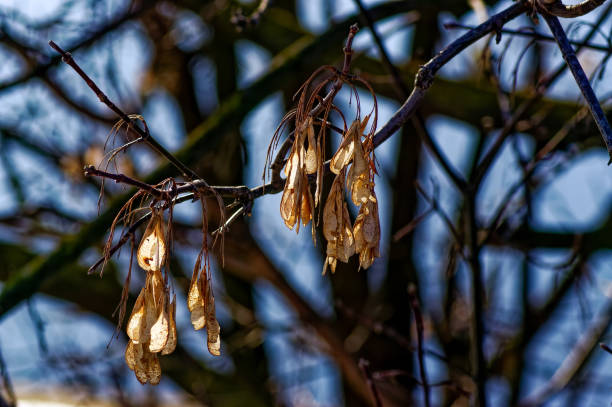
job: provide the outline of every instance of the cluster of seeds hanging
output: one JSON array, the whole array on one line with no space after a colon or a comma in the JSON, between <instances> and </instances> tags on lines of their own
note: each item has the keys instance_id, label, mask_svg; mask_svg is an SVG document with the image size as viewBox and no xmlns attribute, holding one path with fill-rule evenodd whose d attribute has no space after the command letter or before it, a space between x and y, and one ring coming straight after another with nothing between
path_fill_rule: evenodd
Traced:
<instances>
[{"instance_id":1,"label":"cluster of seeds hanging","mask_svg":"<svg viewBox=\"0 0 612 407\"><path fill-rule=\"evenodd\" d=\"M138 264L146 273L145 284L137 298L125 330L129 338L125 354L125 360L129 368L134 371L137 379L142 383L158 384L161 378L161 369L158 356L172 353L176 349L177 340L176 317L176 296L172 295L167 272L161 273L167 261L168 247L168 237L165 231L162 211L154 208L149 222L137 251ZM207 327L209 352L216 356L220 356L220 328L215 316L214 298L211 283L207 252L204 248L197 259L188 296L188 306L194 328L198 330Z\"/></svg>"},{"instance_id":2,"label":"cluster of seeds hanging","mask_svg":"<svg viewBox=\"0 0 612 407\"><path fill-rule=\"evenodd\" d=\"M379 257L380 228L378 212L378 203L374 190L375 163L372 144L373 129L369 134L363 134L369 120L369 115L362 121L356 119L344 133L342 142L330 162L330 170L336 175L323 210L323 234L327 242L326 257L323 274L329 266L334 273L338 261L347 262L353 254L358 253L361 268L369 268L376 257ZM299 231L300 223L306 226L314 217L314 209L319 205L324 168L322 143L324 139L327 116L327 111L319 132L319 137L315 137L314 119L309 115L301 121L297 120L295 135L284 169L286 179L280 206L280 213L287 227ZM358 216L352 226L345 197L345 190L349 193L352 202L360 208ZM310 187L309 176L316 178L316 189L314 199ZM315 230L313 226L312 233L315 240ZM292 115L298 116L298 112L291 112Z\"/></svg>"},{"instance_id":3,"label":"cluster of seeds hanging","mask_svg":"<svg viewBox=\"0 0 612 407\"><path fill-rule=\"evenodd\" d=\"M328 266L335 272L338 260L346 263L353 254L359 254L360 268L370 268L375 258L379 257L380 227L378 212L378 202L374 191L376 170L374 152L373 138L376 128L378 110L376 96L370 84L362 78L349 72L352 55L352 42L359 29L355 24L350 27L346 45L343 49L344 59L342 70L327 65L319 68L305 81L296 94L299 98L296 108L285 115L271 140L266 161L272 171L272 183L282 181L279 174L282 167L286 176L280 207L280 213L286 226L299 232L300 223L305 226L321 214L320 209L315 216L316 209L322 201L323 176L326 170L325 156L326 130L332 128L343 135L340 145L330 161L329 169L336 175L323 209L323 234L327 242L325 263L323 267L324 275ZM357 106L357 119L347 128L344 114L334 103L334 99L344 84L349 84ZM367 87L373 100L373 110L361 121L359 95L355 87L356 83ZM295 120L295 129L293 137L288 139L273 160L272 154L278 144L282 131L291 120ZM345 197L347 191L350 199L360 210L352 225ZM344 123L344 129L335 128L328 120L331 111L337 112ZM373 118L369 133L364 132L373 113ZM315 181L314 199L311 190L311 181ZM289 153L286 163L281 162L288 149ZM313 221L312 235L315 242L315 226ZM327 95L323 97L322 92L329 87ZM332 75L321 75L330 71ZM320 129L316 133L315 125Z\"/></svg>"},{"instance_id":4,"label":"cluster of seeds hanging","mask_svg":"<svg viewBox=\"0 0 612 407\"><path fill-rule=\"evenodd\" d=\"M371 140L367 135L362 143L362 135L368 120L367 116L364 121L355 120L345 134L339 147L330 162L330 170L336 175L323 211L323 233L327 241L327 255L323 271L325 274L328 264L333 274L338 260L347 263L349 258L356 252L359 256L360 268L369 268L376 257L379 257L380 226L378 212L378 204L374 190L374 182L375 168L372 156ZM347 186L352 203L360 208L355 223L351 226L347 205L344 197ZM350 167L347 175L347 167L352 163Z\"/></svg>"}]
</instances>

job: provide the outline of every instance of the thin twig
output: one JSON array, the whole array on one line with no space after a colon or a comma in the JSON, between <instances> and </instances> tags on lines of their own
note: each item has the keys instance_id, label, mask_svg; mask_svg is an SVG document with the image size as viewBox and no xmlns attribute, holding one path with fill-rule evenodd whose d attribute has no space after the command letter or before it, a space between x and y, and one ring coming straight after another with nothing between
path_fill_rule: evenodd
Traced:
<instances>
[{"instance_id":1,"label":"thin twig","mask_svg":"<svg viewBox=\"0 0 612 407\"><path fill-rule=\"evenodd\" d=\"M424 327L423 318L418 300L415 286L411 285L408 290L408 292L410 299L410 304L415 320L417 331L417 355L419 363L419 369L422 387L423 387L425 406L430 407L429 393L429 389L425 366L423 347L424 335Z\"/></svg>"},{"instance_id":2,"label":"thin twig","mask_svg":"<svg viewBox=\"0 0 612 407\"><path fill-rule=\"evenodd\" d=\"M372 374L369 367L370 365L368 361L362 358L361 358L358 365L362 372L366 380L366 382L372 394L372 396L375 402L375 407L383 407L383 405L380 396L373 379Z\"/></svg>"},{"instance_id":3,"label":"thin twig","mask_svg":"<svg viewBox=\"0 0 612 407\"><path fill-rule=\"evenodd\" d=\"M89 165L84 167L84 176L96 176L113 180L117 183L123 183L129 185L134 186L160 199L169 199L169 192L158 189L153 186L123 174L115 174L100 170L96 169L93 165Z\"/></svg>"},{"instance_id":4,"label":"thin twig","mask_svg":"<svg viewBox=\"0 0 612 407\"><path fill-rule=\"evenodd\" d=\"M181 171L184 177L190 180L201 178L196 173L181 162L168 151L147 132L137 126L131 118L111 101L105 94L85 72L81 68L75 61L70 53L65 51L61 48L53 41L49 41L49 45L62 56L62 60L72 68L86 83L97 96L99 100L120 117L125 123L129 124L129 129L135 132L148 144L177 168Z\"/></svg>"},{"instance_id":5,"label":"thin twig","mask_svg":"<svg viewBox=\"0 0 612 407\"><path fill-rule=\"evenodd\" d=\"M596 8L603 4L607 0L585 0L580 3L572 5L566 5L559 1L553 1L531 0L537 2L538 7L544 16L548 15L566 18L573 18L585 15L592 11Z\"/></svg>"},{"instance_id":6,"label":"thin twig","mask_svg":"<svg viewBox=\"0 0 612 407\"><path fill-rule=\"evenodd\" d=\"M385 48L381 38L375 28L374 20L367 8L363 4L361 0L354 0L367 23L381 56L383 64L391 76L395 85L395 90L399 97L403 100L408 97L410 92L409 88L401 76L398 69L392 62ZM427 130L425 121L418 111L411 117L411 121L417 133L425 145L432 153L437 160L442 166L450 178L461 191L466 187L466 180L457 172L443 155L436 144L431 135Z\"/></svg>"},{"instance_id":7,"label":"thin twig","mask_svg":"<svg viewBox=\"0 0 612 407\"><path fill-rule=\"evenodd\" d=\"M233 15L229 21L236 26L236 30L240 32L247 28L256 26L259 22L262 15L264 14L270 3L270 0L261 0L258 6L250 15L246 16L243 14L241 9L238 9Z\"/></svg>"},{"instance_id":8,"label":"thin twig","mask_svg":"<svg viewBox=\"0 0 612 407\"><path fill-rule=\"evenodd\" d=\"M556 41L554 37L535 31L530 27L524 30L502 29L498 31L503 34L513 35L530 38L537 40L553 42ZM588 43L583 41L569 40L570 44L587 48L608 53L612 51L612 47L601 45ZM470 30L475 28L475 26L463 24L455 22L444 23L444 27L448 29L461 29Z\"/></svg>"},{"instance_id":9,"label":"thin twig","mask_svg":"<svg viewBox=\"0 0 612 407\"><path fill-rule=\"evenodd\" d=\"M469 46L490 33L495 32L508 22L522 14L528 10L528 6L522 2L517 2L489 19L451 43L441 51L433 58L419 69L415 79L415 85L410 95L403 104L392 116L389 120L375 135L373 141L374 146L378 146L390 137L406 123L410 117L412 117L422 102L437 73L441 68L458 54Z\"/></svg>"},{"instance_id":10,"label":"thin twig","mask_svg":"<svg viewBox=\"0 0 612 407\"><path fill-rule=\"evenodd\" d=\"M7 407L15 407L17 400L9 374L8 369L3 357L2 353L0 348L0 378L2 381L2 386L5 390L9 400L5 400L0 393L0 403L4 404Z\"/></svg>"},{"instance_id":11,"label":"thin twig","mask_svg":"<svg viewBox=\"0 0 612 407\"><path fill-rule=\"evenodd\" d=\"M612 163L612 129L589 82L588 78L583 70L569 41L557 17L543 12L543 16L555 38L564 58L574 77L587 103L596 124L602 136L609 153L610 159L608 164Z\"/></svg>"}]
</instances>

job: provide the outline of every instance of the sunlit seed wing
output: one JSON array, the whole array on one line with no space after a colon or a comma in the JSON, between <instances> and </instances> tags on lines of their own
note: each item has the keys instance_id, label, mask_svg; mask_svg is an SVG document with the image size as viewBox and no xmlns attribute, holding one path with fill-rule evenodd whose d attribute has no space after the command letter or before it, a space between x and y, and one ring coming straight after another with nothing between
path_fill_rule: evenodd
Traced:
<instances>
[{"instance_id":1,"label":"sunlit seed wing","mask_svg":"<svg viewBox=\"0 0 612 407\"><path fill-rule=\"evenodd\" d=\"M137 344L129 340L126 347L125 356L125 361L128 367L132 370L134 370L137 363L142 357L143 354L142 349L142 344Z\"/></svg>"},{"instance_id":2,"label":"sunlit seed wing","mask_svg":"<svg viewBox=\"0 0 612 407\"><path fill-rule=\"evenodd\" d=\"M166 245L164 239L164 234L162 224L162 216L154 210L151 218L138 248L137 255L138 265L146 271L156 270L160 270L165 261L166 253Z\"/></svg>"},{"instance_id":3,"label":"sunlit seed wing","mask_svg":"<svg viewBox=\"0 0 612 407\"><path fill-rule=\"evenodd\" d=\"M149 348L150 352L156 353L161 352L164 348L168 340L169 336L169 325L168 316L166 310L162 309L157 320L153 325L150 332L150 337Z\"/></svg>"},{"instance_id":4,"label":"sunlit seed wing","mask_svg":"<svg viewBox=\"0 0 612 407\"><path fill-rule=\"evenodd\" d=\"M207 335L208 333L207 343L208 349L210 354L214 356L220 356L220 347L221 343L220 336L220 326L217 320L214 318L210 319L207 327Z\"/></svg>"},{"instance_id":5,"label":"sunlit seed wing","mask_svg":"<svg viewBox=\"0 0 612 407\"><path fill-rule=\"evenodd\" d=\"M195 276L188 295L188 306L191 313L190 318L193 326L195 330L200 330L206 325L205 303L200 283Z\"/></svg>"},{"instance_id":6,"label":"sunlit seed wing","mask_svg":"<svg viewBox=\"0 0 612 407\"><path fill-rule=\"evenodd\" d=\"M315 139L315 135L314 128L312 121L312 117L310 116L307 128L308 148L306 152L305 165L307 174L312 174L316 172L318 167L317 147L317 143Z\"/></svg>"},{"instance_id":7,"label":"sunlit seed wing","mask_svg":"<svg viewBox=\"0 0 612 407\"><path fill-rule=\"evenodd\" d=\"M168 316L169 330L167 342L161 352L162 355L166 355L171 353L175 350L177 343L176 315L176 298L174 298L169 307L168 312Z\"/></svg>"},{"instance_id":8,"label":"sunlit seed wing","mask_svg":"<svg viewBox=\"0 0 612 407\"><path fill-rule=\"evenodd\" d=\"M144 293L145 289L143 287L135 303L132 313L130 317L126 328L126 332L129 338L136 343L140 343L141 339L142 325L144 322L144 314L145 310L144 305Z\"/></svg>"},{"instance_id":9,"label":"sunlit seed wing","mask_svg":"<svg viewBox=\"0 0 612 407\"><path fill-rule=\"evenodd\" d=\"M145 370L146 376L148 380L152 385L156 385L160 383L161 377L161 367L157 355L149 352L145 352L144 361Z\"/></svg>"}]
</instances>

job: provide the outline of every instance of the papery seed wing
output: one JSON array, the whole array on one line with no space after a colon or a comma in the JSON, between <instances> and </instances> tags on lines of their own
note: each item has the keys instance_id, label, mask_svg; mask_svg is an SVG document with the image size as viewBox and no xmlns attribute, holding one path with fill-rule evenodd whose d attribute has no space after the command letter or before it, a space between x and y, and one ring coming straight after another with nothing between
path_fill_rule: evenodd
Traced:
<instances>
[{"instance_id":1,"label":"papery seed wing","mask_svg":"<svg viewBox=\"0 0 612 407\"><path fill-rule=\"evenodd\" d=\"M334 240L338 237L337 229L338 231L338 198L342 196L341 175L337 175L333 183L323 210L323 233L327 241Z\"/></svg>"},{"instance_id":2,"label":"papery seed wing","mask_svg":"<svg viewBox=\"0 0 612 407\"><path fill-rule=\"evenodd\" d=\"M328 267L329 266L331 270L331 273L334 274L336 269L336 266L337 262L335 257L329 256L327 256L325 261L323 270L322 274L325 275Z\"/></svg>"},{"instance_id":3,"label":"papery seed wing","mask_svg":"<svg viewBox=\"0 0 612 407\"><path fill-rule=\"evenodd\" d=\"M358 132L354 132L354 141L355 141L353 166L354 166L356 174L357 175L363 174L369 170L369 164L361 142L360 137Z\"/></svg>"},{"instance_id":4,"label":"papery seed wing","mask_svg":"<svg viewBox=\"0 0 612 407\"><path fill-rule=\"evenodd\" d=\"M370 246L378 241L380 237L380 230L378 216L377 211L374 210L375 203L368 202L366 205L368 206L366 215L363 224L363 231L364 239L368 244Z\"/></svg>"},{"instance_id":5,"label":"papery seed wing","mask_svg":"<svg viewBox=\"0 0 612 407\"><path fill-rule=\"evenodd\" d=\"M128 367L132 370L134 370L137 363L142 357L143 354L142 349L142 344L136 344L132 341L128 341L126 348L125 355L125 361Z\"/></svg>"},{"instance_id":6,"label":"papery seed wing","mask_svg":"<svg viewBox=\"0 0 612 407\"><path fill-rule=\"evenodd\" d=\"M317 164L316 189L315 190L314 203L315 207L318 207L322 192L323 180L323 151L321 147L321 136L317 141L317 148L316 152Z\"/></svg>"},{"instance_id":7,"label":"papery seed wing","mask_svg":"<svg viewBox=\"0 0 612 407\"><path fill-rule=\"evenodd\" d=\"M351 199L355 205L360 205L366 202L371 200L372 196L372 192L373 186L369 180L369 174L366 172L357 177L351 185Z\"/></svg>"},{"instance_id":8,"label":"papery seed wing","mask_svg":"<svg viewBox=\"0 0 612 407\"><path fill-rule=\"evenodd\" d=\"M294 189L290 189L286 185L282 195L280 207L280 212L285 224L289 229L293 229L297 220L297 217L295 211L295 204L297 193Z\"/></svg>"},{"instance_id":9,"label":"papery seed wing","mask_svg":"<svg viewBox=\"0 0 612 407\"><path fill-rule=\"evenodd\" d=\"M156 354L148 352L145 352L144 361L145 370L146 376L148 380L152 385L156 385L160 383L161 377L161 368L159 360Z\"/></svg>"},{"instance_id":10,"label":"papery seed wing","mask_svg":"<svg viewBox=\"0 0 612 407\"><path fill-rule=\"evenodd\" d=\"M159 314L155 303L154 282L153 272L147 272L147 280L145 285L144 302L144 321L141 332L141 343L146 343L150 341L151 328L156 322Z\"/></svg>"},{"instance_id":11,"label":"papery seed wing","mask_svg":"<svg viewBox=\"0 0 612 407\"><path fill-rule=\"evenodd\" d=\"M353 157L354 145L354 140L350 135L346 135L344 139L336 152L332 158L330 164L330 169L333 173L338 174L349 164Z\"/></svg>"},{"instance_id":12,"label":"papery seed wing","mask_svg":"<svg viewBox=\"0 0 612 407\"><path fill-rule=\"evenodd\" d=\"M145 310L144 305L144 290L144 286L140 293L134 305L134 307L126 328L126 332L129 338L136 343L140 343L141 339L142 326L145 320L144 315Z\"/></svg>"},{"instance_id":13,"label":"papery seed wing","mask_svg":"<svg viewBox=\"0 0 612 407\"><path fill-rule=\"evenodd\" d=\"M156 315L160 311L163 304L165 300L165 294L163 277L160 270L153 270L151 278L151 283L154 301L154 303L156 310Z\"/></svg>"},{"instance_id":14,"label":"papery seed wing","mask_svg":"<svg viewBox=\"0 0 612 407\"><path fill-rule=\"evenodd\" d=\"M372 249L367 249L363 251L359 254L360 266L363 270L369 268L372 264L375 258L373 254Z\"/></svg>"},{"instance_id":15,"label":"papery seed wing","mask_svg":"<svg viewBox=\"0 0 612 407\"><path fill-rule=\"evenodd\" d=\"M206 292L206 302L207 324L207 328L208 340L207 338L208 348L210 353L215 356L220 356L220 327L215 314L215 308L214 297L212 289L209 285Z\"/></svg>"},{"instance_id":16,"label":"papery seed wing","mask_svg":"<svg viewBox=\"0 0 612 407\"><path fill-rule=\"evenodd\" d=\"M202 298L199 292L198 283L199 263L197 263L193 273L187 298L187 303L190 313L199 303L201 301L203 302Z\"/></svg>"},{"instance_id":17,"label":"papery seed wing","mask_svg":"<svg viewBox=\"0 0 612 407\"><path fill-rule=\"evenodd\" d=\"M166 355L171 353L175 350L177 343L176 315L176 298L174 298L169 307L168 312L168 316L169 330L168 339L161 353L162 355Z\"/></svg>"},{"instance_id":18,"label":"papery seed wing","mask_svg":"<svg viewBox=\"0 0 612 407\"><path fill-rule=\"evenodd\" d=\"M164 306L162 309L157 320L151 328L150 334L149 351L155 353L162 351L167 343L169 336L169 321L167 313Z\"/></svg>"},{"instance_id":19,"label":"papery seed wing","mask_svg":"<svg viewBox=\"0 0 612 407\"><path fill-rule=\"evenodd\" d=\"M138 248L137 255L138 263L140 267L147 271L154 270L160 270L165 261L166 253L166 248L162 223L162 216L155 210L153 210L151 218Z\"/></svg>"},{"instance_id":20,"label":"papery seed wing","mask_svg":"<svg viewBox=\"0 0 612 407\"><path fill-rule=\"evenodd\" d=\"M312 174L317 172L318 165L317 154L317 144L315 139L315 135L314 128L312 121L312 117L310 117L307 128L308 148L306 152L305 162L306 174Z\"/></svg>"},{"instance_id":21,"label":"papery seed wing","mask_svg":"<svg viewBox=\"0 0 612 407\"><path fill-rule=\"evenodd\" d=\"M306 175L304 175L305 179L303 183L301 204L300 213L300 217L303 225L305 226L309 223L312 218L313 201L308 182L307 181Z\"/></svg>"},{"instance_id":22,"label":"papery seed wing","mask_svg":"<svg viewBox=\"0 0 612 407\"><path fill-rule=\"evenodd\" d=\"M348 258L355 253L355 247L351 224L347 206L345 201L343 200L343 205L342 209L343 217L343 232L342 236L343 248L342 256L338 257L342 262L348 262Z\"/></svg>"},{"instance_id":23,"label":"papery seed wing","mask_svg":"<svg viewBox=\"0 0 612 407\"><path fill-rule=\"evenodd\" d=\"M206 325L205 303L203 293L201 290L201 285L199 281L194 277L188 296L188 307L191 313L190 318L191 318L191 322L195 330L201 329Z\"/></svg>"},{"instance_id":24,"label":"papery seed wing","mask_svg":"<svg viewBox=\"0 0 612 407\"><path fill-rule=\"evenodd\" d=\"M287 163L287 168L289 169L289 173L287 176L286 184L286 188L295 189L299 180L299 175L302 169L301 170L300 156L301 148L294 148L291 153Z\"/></svg>"},{"instance_id":25,"label":"papery seed wing","mask_svg":"<svg viewBox=\"0 0 612 407\"><path fill-rule=\"evenodd\" d=\"M355 248L356 252L360 253L367 248L367 243L364 238L363 231L363 225L365 216L362 210L364 208L360 208L360 212L355 221L353 229L353 233L355 241Z\"/></svg>"},{"instance_id":26,"label":"papery seed wing","mask_svg":"<svg viewBox=\"0 0 612 407\"><path fill-rule=\"evenodd\" d=\"M141 384L146 384L148 380L147 371L147 364L148 362L147 355L151 353L143 349L143 344L136 345L141 348L140 357L135 360L134 371L136 377Z\"/></svg>"},{"instance_id":27,"label":"papery seed wing","mask_svg":"<svg viewBox=\"0 0 612 407\"><path fill-rule=\"evenodd\" d=\"M215 317L209 320L207 328L207 335L208 333L207 344L210 355L211 354L214 356L220 356L220 348L221 344L220 335L220 326Z\"/></svg>"}]
</instances>

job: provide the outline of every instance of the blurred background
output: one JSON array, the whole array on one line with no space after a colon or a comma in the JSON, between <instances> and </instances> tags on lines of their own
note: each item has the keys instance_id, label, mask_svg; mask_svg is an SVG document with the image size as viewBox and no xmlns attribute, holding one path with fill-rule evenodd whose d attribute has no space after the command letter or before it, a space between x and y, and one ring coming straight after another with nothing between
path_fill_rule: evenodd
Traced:
<instances>
[{"instance_id":1,"label":"blurred background","mask_svg":"<svg viewBox=\"0 0 612 407\"><path fill-rule=\"evenodd\" d=\"M348 406L471 405L482 378L489 405L602 406L612 402L612 355L598 346L609 341L612 318L612 224L609 216L612 188L607 152L545 23L521 16L506 25L499 42L488 36L457 56L440 71L419 112L420 125L410 122L376 150L379 174L376 187L382 228L381 255L368 270L359 271L356 259L339 265L335 274L322 276L324 242L312 243L309 225L296 234L285 227L279 214L280 193L256 199L251 216L239 219L226 234L224 268L215 249L213 276L222 341L221 358L207 354L205 333L192 330L184 296L201 242L200 205L188 202L175 207L172 272L177 291L178 350L162 359L163 378L159 386L140 385L124 362L125 334L110 342L117 322L113 316L129 266L129 247L107 265L102 278L86 271L101 255L112 219L133 190L107 181L98 207L101 180L83 177L83 165L99 165L107 151L126 142L121 132L104 145L117 119L47 44L51 39L67 50L98 85L124 112L143 115L153 136L212 185L261 185L268 144L283 115L294 106L293 94L318 66L342 64L342 49L350 24L359 23L352 69L372 84L378 99L380 128L401 104L419 66L467 30L515 3L511 1L457 0L421 1L275 0L250 20L261 1L148 1L0 0L0 406L67 405ZM605 110L612 86L608 64L612 41L611 3L581 18L562 21L569 36L580 47L579 58ZM121 154L112 170L152 183L181 175L150 148L137 144ZM133 271L128 312L144 281L144 272ZM345 112L354 112L355 104L345 88L335 102ZM384 55L368 27L366 15L373 20L384 47ZM370 110L373 99L360 88L362 110ZM456 178L469 180L476 189L460 188ZM474 358L477 349L482 356L479 379ZM340 136L332 133L329 149L338 145ZM483 330L473 333L476 319L481 318ZM387 58L399 73L394 79Z\"/></svg>"}]
</instances>

